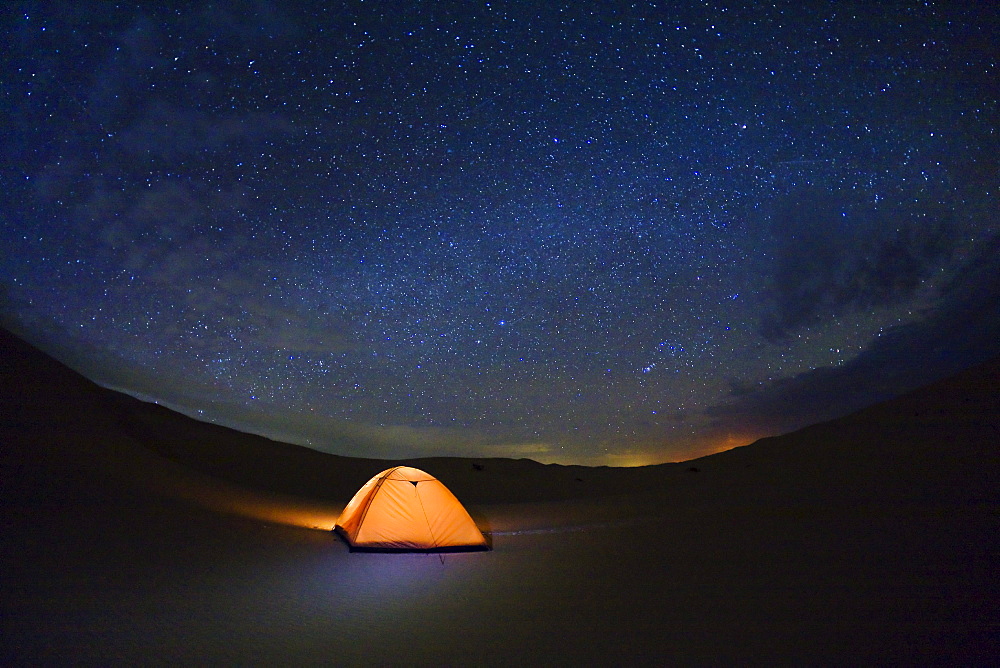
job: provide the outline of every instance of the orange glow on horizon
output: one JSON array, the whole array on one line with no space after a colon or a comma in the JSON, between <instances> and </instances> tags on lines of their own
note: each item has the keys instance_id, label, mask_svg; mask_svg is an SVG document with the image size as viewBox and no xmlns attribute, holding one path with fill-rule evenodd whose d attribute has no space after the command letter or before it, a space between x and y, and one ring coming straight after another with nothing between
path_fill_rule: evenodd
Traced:
<instances>
[{"instance_id":1,"label":"orange glow on horizon","mask_svg":"<svg viewBox=\"0 0 1000 668\"><path fill-rule=\"evenodd\" d=\"M662 463L662 459L651 453L635 452L637 453L629 453L609 455L604 458L606 465L614 467L634 468Z\"/></svg>"},{"instance_id":2,"label":"orange glow on horizon","mask_svg":"<svg viewBox=\"0 0 1000 668\"><path fill-rule=\"evenodd\" d=\"M724 452L735 448L744 446L754 442L760 438L760 436L755 436L728 434L720 441L709 447L703 456Z\"/></svg>"}]
</instances>

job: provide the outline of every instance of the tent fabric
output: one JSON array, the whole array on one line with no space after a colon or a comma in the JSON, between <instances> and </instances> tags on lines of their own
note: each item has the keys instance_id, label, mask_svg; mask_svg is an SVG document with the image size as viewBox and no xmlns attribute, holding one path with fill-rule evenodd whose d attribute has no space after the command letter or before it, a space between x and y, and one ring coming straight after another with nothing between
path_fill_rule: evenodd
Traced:
<instances>
[{"instance_id":1,"label":"tent fabric","mask_svg":"<svg viewBox=\"0 0 1000 668\"><path fill-rule=\"evenodd\" d=\"M413 467L399 466L381 472L370 479L352 498L336 523L335 531L345 539L352 550L381 551L460 551L489 549L486 539L464 507L445 485L429 474Z\"/></svg>"}]
</instances>

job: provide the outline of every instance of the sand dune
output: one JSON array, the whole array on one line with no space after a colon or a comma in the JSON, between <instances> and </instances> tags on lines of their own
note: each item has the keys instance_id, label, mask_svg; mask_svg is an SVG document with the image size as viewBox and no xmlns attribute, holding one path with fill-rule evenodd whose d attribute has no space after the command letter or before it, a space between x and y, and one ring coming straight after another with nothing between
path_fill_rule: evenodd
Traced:
<instances>
[{"instance_id":1,"label":"sand dune","mask_svg":"<svg viewBox=\"0 0 1000 668\"><path fill-rule=\"evenodd\" d=\"M96 386L11 335L0 335L0 432L1 444L3 664L92 663L416 664L845 663L995 664L1000 655L997 577L1000 419L1000 359L851 416L690 462L632 469L547 466L526 460L430 459L407 462L435 474L464 502L493 543L493 552L438 556L352 554L328 529L359 485L392 462L336 457L202 423Z\"/></svg>"}]
</instances>

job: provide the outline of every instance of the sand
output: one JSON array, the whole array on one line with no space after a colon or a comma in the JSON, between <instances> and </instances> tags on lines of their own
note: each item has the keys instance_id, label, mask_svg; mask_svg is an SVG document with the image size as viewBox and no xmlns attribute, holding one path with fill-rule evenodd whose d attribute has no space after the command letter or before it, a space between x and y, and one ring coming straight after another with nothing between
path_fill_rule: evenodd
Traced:
<instances>
[{"instance_id":1,"label":"sand","mask_svg":"<svg viewBox=\"0 0 1000 668\"><path fill-rule=\"evenodd\" d=\"M83 664L599 664L995 664L1000 657L997 572L1000 415L998 362L843 419L689 463L629 469L544 466L530 461L439 459L410 461L446 482L489 535L492 552L427 556L351 553L329 529L356 488L392 462L334 457L203 424L97 387L5 333L0 358L2 413L2 634L0 660L6 665Z\"/></svg>"}]
</instances>

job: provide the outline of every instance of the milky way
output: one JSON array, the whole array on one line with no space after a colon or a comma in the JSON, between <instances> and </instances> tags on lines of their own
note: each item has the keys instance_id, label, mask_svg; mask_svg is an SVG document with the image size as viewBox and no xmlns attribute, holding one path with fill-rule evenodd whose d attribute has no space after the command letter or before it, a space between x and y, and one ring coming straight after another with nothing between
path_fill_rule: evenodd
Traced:
<instances>
[{"instance_id":1,"label":"milky way","mask_svg":"<svg viewBox=\"0 0 1000 668\"><path fill-rule=\"evenodd\" d=\"M689 458L845 413L1000 352L997 220L997 12L980 3L663 3L310 3L168 3L171 9L66 3L18 3L6 12L4 157L2 301L5 323L100 382L209 420L343 454L388 457L434 455L525 456L548 462L633 464Z\"/></svg>"}]
</instances>

